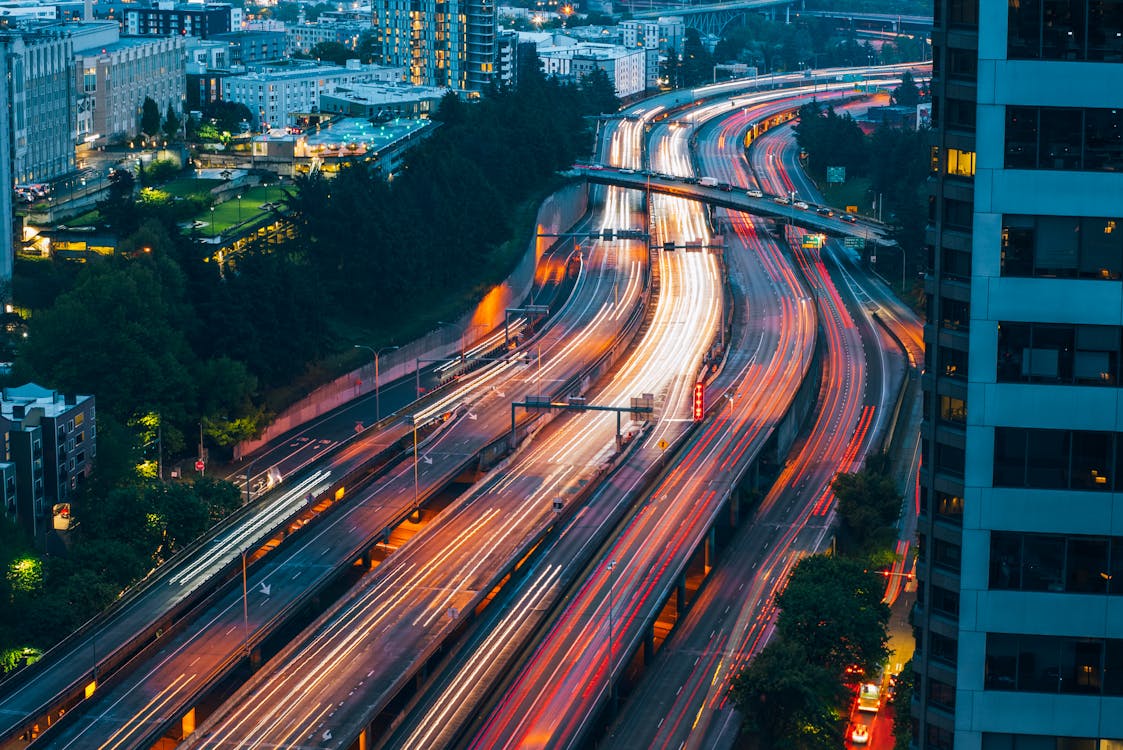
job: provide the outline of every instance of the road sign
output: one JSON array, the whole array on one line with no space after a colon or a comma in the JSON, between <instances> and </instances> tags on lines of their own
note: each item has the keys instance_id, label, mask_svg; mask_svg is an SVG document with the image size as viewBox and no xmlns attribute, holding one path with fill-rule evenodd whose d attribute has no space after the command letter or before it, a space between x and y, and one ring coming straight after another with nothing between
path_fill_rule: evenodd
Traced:
<instances>
[{"instance_id":1,"label":"road sign","mask_svg":"<svg viewBox=\"0 0 1123 750\"><path fill-rule=\"evenodd\" d=\"M801 247L805 249L818 249L822 247L824 238L823 235L815 234L808 234L803 236Z\"/></svg>"},{"instance_id":2,"label":"road sign","mask_svg":"<svg viewBox=\"0 0 1123 750\"><path fill-rule=\"evenodd\" d=\"M856 214L858 211L858 206L854 205L846 205L846 213Z\"/></svg>"},{"instance_id":3,"label":"road sign","mask_svg":"<svg viewBox=\"0 0 1123 750\"><path fill-rule=\"evenodd\" d=\"M827 182L830 183L840 184L846 182L846 168L843 166L827 166Z\"/></svg>"},{"instance_id":4,"label":"road sign","mask_svg":"<svg viewBox=\"0 0 1123 750\"><path fill-rule=\"evenodd\" d=\"M194 466L195 470L200 472L204 471L205 467L205 463L202 458L195 460Z\"/></svg>"},{"instance_id":5,"label":"road sign","mask_svg":"<svg viewBox=\"0 0 1123 750\"><path fill-rule=\"evenodd\" d=\"M848 248L857 249L864 249L865 245L865 238L859 237L846 237L844 240L844 246Z\"/></svg>"},{"instance_id":6,"label":"road sign","mask_svg":"<svg viewBox=\"0 0 1123 750\"><path fill-rule=\"evenodd\" d=\"M668 446L668 442L664 439L658 441L657 445L660 450L666 450Z\"/></svg>"}]
</instances>

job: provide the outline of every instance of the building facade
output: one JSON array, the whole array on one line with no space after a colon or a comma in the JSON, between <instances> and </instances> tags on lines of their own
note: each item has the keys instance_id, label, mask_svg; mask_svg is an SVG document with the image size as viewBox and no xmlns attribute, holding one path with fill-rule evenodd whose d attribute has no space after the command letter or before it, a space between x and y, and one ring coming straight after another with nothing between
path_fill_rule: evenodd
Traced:
<instances>
[{"instance_id":1,"label":"building facade","mask_svg":"<svg viewBox=\"0 0 1123 750\"><path fill-rule=\"evenodd\" d=\"M664 51L682 55L686 25L681 17L661 17L656 20L639 19L622 21L619 25L622 35L622 42L625 47Z\"/></svg>"},{"instance_id":2,"label":"building facade","mask_svg":"<svg viewBox=\"0 0 1123 750\"><path fill-rule=\"evenodd\" d=\"M37 540L43 540L48 529L52 528L52 515L64 512L56 506L70 503L81 485L91 473L96 452L95 401L94 396L66 395L30 383L20 387L4 388L0 400L0 433L3 437L4 460L14 465L15 491L15 520ZM11 471L2 471L0 477L5 479L11 475ZM64 513L69 520L69 508Z\"/></svg>"},{"instance_id":3,"label":"building facade","mask_svg":"<svg viewBox=\"0 0 1123 750\"><path fill-rule=\"evenodd\" d=\"M185 99L186 41L182 36L158 38L126 38L111 44L76 54L77 88L89 103L89 122L79 127L79 141L87 144L117 141L137 136L144 99L150 98L158 104L162 116L170 105L178 114L183 112ZM81 132L83 127L90 127L90 132Z\"/></svg>"},{"instance_id":4,"label":"building facade","mask_svg":"<svg viewBox=\"0 0 1123 750\"><path fill-rule=\"evenodd\" d=\"M375 32L382 44L383 60L387 65L407 68L409 82L413 84L449 88L463 94L477 94L485 89L495 77L498 24L497 7L492 0L453 0L447 3L431 0L375 0L373 7Z\"/></svg>"},{"instance_id":5,"label":"building facade","mask_svg":"<svg viewBox=\"0 0 1123 750\"><path fill-rule=\"evenodd\" d=\"M246 66L281 60L287 56L286 45L286 35L284 31L243 30L211 35L210 41L223 42L229 45L228 65L239 66Z\"/></svg>"},{"instance_id":6,"label":"building facade","mask_svg":"<svg viewBox=\"0 0 1123 750\"><path fill-rule=\"evenodd\" d=\"M319 112L321 94L332 91L336 86L370 82L387 82L399 79L402 71L382 66L363 66L352 64L345 67L330 65L307 65L268 67L242 75L230 76L222 81L224 100L242 103L256 116L258 127L280 127L295 124L294 114Z\"/></svg>"},{"instance_id":7,"label":"building facade","mask_svg":"<svg viewBox=\"0 0 1123 750\"><path fill-rule=\"evenodd\" d=\"M597 70L604 71L612 83L618 97L629 97L643 92L647 85L647 53L643 48L628 49L618 45L581 42L570 46L546 48L539 48L538 52L541 68L546 75L578 81Z\"/></svg>"},{"instance_id":8,"label":"building facade","mask_svg":"<svg viewBox=\"0 0 1123 750\"><path fill-rule=\"evenodd\" d=\"M142 35L161 36L194 36L205 39L215 34L230 32L241 27L242 10L226 4L174 3L161 0L153 5L125 8L123 15L123 30L130 36Z\"/></svg>"},{"instance_id":9,"label":"building facade","mask_svg":"<svg viewBox=\"0 0 1123 750\"><path fill-rule=\"evenodd\" d=\"M338 43L351 50L356 49L362 34L371 32L370 23L365 24L349 21L331 22L307 23L290 25L285 30L287 53L291 55L296 53L309 54L316 45L323 43Z\"/></svg>"},{"instance_id":10,"label":"building facade","mask_svg":"<svg viewBox=\"0 0 1123 750\"><path fill-rule=\"evenodd\" d=\"M1123 16L1095 0L1065 0L1058 4L947 0L936 4L933 44L933 165L925 361L917 606L913 618L917 639L913 745L932 750L1107 750L1123 743L1123 527L1123 454L1123 410L1118 403L1123 342L1123 204Z\"/></svg>"},{"instance_id":11,"label":"building facade","mask_svg":"<svg viewBox=\"0 0 1123 750\"><path fill-rule=\"evenodd\" d=\"M7 113L11 138L12 179L17 184L46 182L73 171L75 163L75 95L73 77L73 47L71 38L62 25L54 25L33 30L0 34L0 64L8 81Z\"/></svg>"}]
</instances>

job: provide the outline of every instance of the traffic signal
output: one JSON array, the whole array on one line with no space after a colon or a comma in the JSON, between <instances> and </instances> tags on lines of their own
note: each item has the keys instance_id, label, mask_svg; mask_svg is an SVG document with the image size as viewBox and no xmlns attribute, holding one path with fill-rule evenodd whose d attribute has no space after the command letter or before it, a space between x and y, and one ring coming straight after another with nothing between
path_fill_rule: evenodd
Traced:
<instances>
[{"instance_id":1,"label":"traffic signal","mask_svg":"<svg viewBox=\"0 0 1123 750\"><path fill-rule=\"evenodd\" d=\"M705 405L705 386L704 382L696 382L694 387L693 400L693 421L698 422L702 421L704 417Z\"/></svg>"}]
</instances>

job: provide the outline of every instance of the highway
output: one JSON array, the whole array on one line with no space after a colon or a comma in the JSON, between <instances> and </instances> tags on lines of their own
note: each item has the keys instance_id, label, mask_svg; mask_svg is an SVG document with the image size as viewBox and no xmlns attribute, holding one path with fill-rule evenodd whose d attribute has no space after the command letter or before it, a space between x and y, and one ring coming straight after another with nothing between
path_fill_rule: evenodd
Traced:
<instances>
[{"instance_id":1,"label":"highway","mask_svg":"<svg viewBox=\"0 0 1123 750\"><path fill-rule=\"evenodd\" d=\"M764 251L766 241L750 231L736 235L739 241L727 247L726 262L749 313L737 322L758 329L758 348L741 350L711 387L711 419L690 440L675 467L647 494L648 500L591 568L592 574L570 597L496 705L467 745L474 748L572 747L587 739L597 707L607 700L614 677L627 668L626 659L645 635L666 595L677 587L691 552L696 549L747 461L756 454L783 417L810 362L816 322L809 295L780 253ZM677 170L688 163L691 122L707 115L696 112L692 119L683 114L663 122L652 132L653 155ZM727 103L711 109L709 116L730 112ZM685 203L701 215L701 205ZM754 334L735 330L737 338ZM655 160L652 167L665 171Z\"/></svg>"},{"instance_id":2,"label":"highway","mask_svg":"<svg viewBox=\"0 0 1123 750\"><path fill-rule=\"evenodd\" d=\"M496 473L383 563L352 597L328 615L295 646L263 671L219 711L214 721L200 731L191 747L241 747L252 744L310 747L343 747L358 737L368 719L376 716L443 641L475 608L554 521L554 501L568 504L604 475L617 449L615 415L580 412L558 418L524 448L504 471ZM632 397L654 393L656 414L680 424L691 400L696 374L717 330L721 307L721 287L716 258L711 252L660 255L658 270L660 294L642 340L618 367L610 383L587 402L592 406L627 405ZM635 229L637 195L620 194L615 203L610 190L604 225ZM647 255L646 242L616 242L621 262L641 267ZM619 126L635 157L644 124L625 121ZM623 319L630 308L605 301L602 314ZM682 428L673 424L657 436Z\"/></svg>"},{"instance_id":3,"label":"highway","mask_svg":"<svg viewBox=\"0 0 1123 750\"><path fill-rule=\"evenodd\" d=\"M551 394L612 347L631 310L635 309L643 292L645 254L618 252L618 242L598 244L584 263L569 302L556 314L548 328L533 342L533 362L515 356L478 371L414 416L421 425L449 414L454 417L433 440L421 446L417 463L406 461L361 496L350 499L344 512L333 514L316 533L284 547L285 554L250 572L246 588L253 602L243 613L241 585L233 585L196 615L193 626L164 643L128 676L76 710L65 724L47 733L36 743L36 747L141 746L189 710L204 689L229 672L244 651L243 640L255 645L284 615L292 612L337 570L360 557L427 496L471 466L478 451L510 430L508 402L529 392ZM624 226L634 209L616 200L611 226ZM611 300L614 315L605 313ZM409 436L408 427L397 438Z\"/></svg>"},{"instance_id":4,"label":"highway","mask_svg":"<svg viewBox=\"0 0 1123 750\"><path fill-rule=\"evenodd\" d=\"M904 354L869 319L875 310L915 321L915 317L876 282L848 262L832 262L844 249L832 242L827 249L829 266L804 254L797 241L790 242L814 287L830 351L816 424L766 498L753 525L737 535L701 597L635 690L607 738L614 748L725 748L734 746L740 723L726 695L732 679L771 635L775 597L799 556L822 550L824 524L829 523L833 504L829 484L836 471L857 469L867 452L878 449L884 424L870 415L890 409L905 366ZM753 171L764 187L792 190L811 201L819 195L799 167L790 128L783 128L763 137L752 151ZM720 159L720 150L702 148L708 159ZM672 696L665 686L677 685L678 693Z\"/></svg>"}]
</instances>

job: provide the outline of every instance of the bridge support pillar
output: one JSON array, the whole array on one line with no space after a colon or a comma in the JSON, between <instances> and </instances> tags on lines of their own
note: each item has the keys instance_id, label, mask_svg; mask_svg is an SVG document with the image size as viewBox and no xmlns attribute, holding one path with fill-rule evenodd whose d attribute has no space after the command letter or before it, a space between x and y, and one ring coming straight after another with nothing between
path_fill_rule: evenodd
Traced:
<instances>
[{"instance_id":1,"label":"bridge support pillar","mask_svg":"<svg viewBox=\"0 0 1123 750\"><path fill-rule=\"evenodd\" d=\"M358 750L369 750L369 727L364 727L360 732L358 739Z\"/></svg>"},{"instance_id":2,"label":"bridge support pillar","mask_svg":"<svg viewBox=\"0 0 1123 750\"><path fill-rule=\"evenodd\" d=\"M409 516L408 520L412 523L417 524L421 524L422 515L422 511L420 507L418 507L413 510Z\"/></svg>"},{"instance_id":3,"label":"bridge support pillar","mask_svg":"<svg viewBox=\"0 0 1123 750\"><path fill-rule=\"evenodd\" d=\"M742 492L739 486L733 488L730 497L729 505L730 519L730 527L735 528L739 525L740 519L740 505Z\"/></svg>"},{"instance_id":4,"label":"bridge support pillar","mask_svg":"<svg viewBox=\"0 0 1123 750\"><path fill-rule=\"evenodd\" d=\"M651 627L647 629L643 643L643 661L645 666L650 664L655 655L654 638L654 623Z\"/></svg>"},{"instance_id":5,"label":"bridge support pillar","mask_svg":"<svg viewBox=\"0 0 1123 750\"><path fill-rule=\"evenodd\" d=\"M262 666L262 655L260 647L251 649L249 656L249 664L252 672L256 672Z\"/></svg>"},{"instance_id":6,"label":"bridge support pillar","mask_svg":"<svg viewBox=\"0 0 1123 750\"><path fill-rule=\"evenodd\" d=\"M364 570L368 570L372 568L373 559L372 554L372 550L369 548L363 551L361 559L361 563Z\"/></svg>"},{"instance_id":7,"label":"bridge support pillar","mask_svg":"<svg viewBox=\"0 0 1123 750\"><path fill-rule=\"evenodd\" d=\"M194 706L181 718L181 738L185 739L195 732L196 728L196 710Z\"/></svg>"},{"instance_id":8,"label":"bridge support pillar","mask_svg":"<svg viewBox=\"0 0 1123 750\"><path fill-rule=\"evenodd\" d=\"M711 526L704 541L704 572L707 576L713 566L716 556L716 527Z\"/></svg>"},{"instance_id":9,"label":"bridge support pillar","mask_svg":"<svg viewBox=\"0 0 1123 750\"><path fill-rule=\"evenodd\" d=\"M684 615L687 609L687 591L685 573L679 579L676 585L676 610L678 615Z\"/></svg>"}]
</instances>

